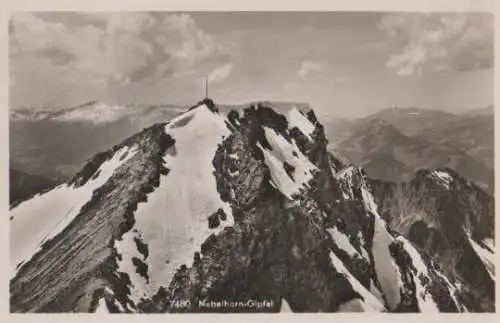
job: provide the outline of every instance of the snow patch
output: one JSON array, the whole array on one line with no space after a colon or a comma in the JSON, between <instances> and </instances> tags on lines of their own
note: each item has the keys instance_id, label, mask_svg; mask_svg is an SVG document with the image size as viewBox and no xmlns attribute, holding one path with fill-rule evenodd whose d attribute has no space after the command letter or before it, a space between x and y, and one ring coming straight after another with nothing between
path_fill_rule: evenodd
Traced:
<instances>
[{"instance_id":1,"label":"snow patch","mask_svg":"<svg viewBox=\"0 0 500 323\"><path fill-rule=\"evenodd\" d=\"M111 295L114 296L114 293L107 285L104 290L106 290L104 291Z\"/></svg>"},{"instance_id":2,"label":"snow patch","mask_svg":"<svg viewBox=\"0 0 500 323\"><path fill-rule=\"evenodd\" d=\"M393 238L387 230L384 222L377 213L374 213L374 233L372 246L372 250L374 261L374 266L378 280L387 300L387 302L391 309L395 309L400 302L400 288L401 284L399 271L390 253L389 246L393 241Z\"/></svg>"},{"instance_id":3,"label":"snow patch","mask_svg":"<svg viewBox=\"0 0 500 323\"><path fill-rule=\"evenodd\" d=\"M467 310L465 306L460 302L458 300L455 295L458 291L457 287L451 283L447 277L438 270L435 270L436 275L437 275L442 279L444 280L447 286L450 296L457 307L461 312L467 312Z\"/></svg>"},{"instance_id":4,"label":"snow patch","mask_svg":"<svg viewBox=\"0 0 500 323\"><path fill-rule=\"evenodd\" d=\"M431 294L427 291L426 287L422 283L422 277L428 281L432 281L429 276L427 267L423 261L418 251L406 239L400 236L396 239L402 242L404 249L408 253L412 260L413 266L416 268L413 272L416 289L416 294L419 306L421 312L439 312L438 306L433 299Z\"/></svg>"},{"instance_id":5,"label":"snow patch","mask_svg":"<svg viewBox=\"0 0 500 323\"><path fill-rule=\"evenodd\" d=\"M98 305L96 309L95 314L109 314L109 311L106 304L104 297L103 297L99 299Z\"/></svg>"},{"instance_id":6,"label":"snow patch","mask_svg":"<svg viewBox=\"0 0 500 323\"><path fill-rule=\"evenodd\" d=\"M358 312L381 312L382 310L375 308L369 303L362 301L364 300L358 299L356 299L358 298L347 301L347 302L340 305L339 308L337 312L345 312L349 313Z\"/></svg>"},{"instance_id":7,"label":"snow patch","mask_svg":"<svg viewBox=\"0 0 500 323\"><path fill-rule=\"evenodd\" d=\"M296 127L311 141L313 140L311 136L314 130L315 130L315 126L295 107L294 108L290 110L286 116L289 124L289 129Z\"/></svg>"},{"instance_id":8,"label":"snow patch","mask_svg":"<svg viewBox=\"0 0 500 323\"><path fill-rule=\"evenodd\" d=\"M354 178L359 171L359 168L352 166L348 166L336 173L334 176L339 181L341 185L341 189L343 197L346 200L350 199L354 199L354 189L355 183Z\"/></svg>"},{"instance_id":9,"label":"snow patch","mask_svg":"<svg viewBox=\"0 0 500 323\"><path fill-rule=\"evenodd\" d=\"M234 160L239 160L239 157L237 153L231 153L233 154L228 154L228 157Z\"/></svg>"},{"instance_id":10,"label":"snow patch","mask_svg":"<svg viewBox=\"0 0 500 323\"><path fill-rule=\"evenodd\" d=\"M354 199L353 182L352 178L354 169L351 165L335 174L335 178L339 180L339 182L341 185L340 190L341 188L342 195L344 200Z\"/></svg>"},{"instance_id":11,"label":"snow patch","mask_svg":"<svg viewBox=\"0 0 500 323\"><path fill-rule=\"evenodd\" d=\"M488 273L493 280L494 280L495 263L494 254L485 249L472 239L470 235L468 235L468 239L472 247L475 252L479 257L483 263Z\"/></svg>"},{"instance_id":12,"label":"snow patch","mask_svg":"<svg viewBox=\"0 0 500 323\"><path fill-rule=\"evenodd\" d=\"M494 240L491 238L487 238L482 241L489 249L494 250Z\"/></svg>"},{"instance_id":13,"label":"snow patch","mask_svg":"<svg viewBox=\"0 0 500 323\"><path fill-rule=\"evenodd\" d=\"M299 192L299 187L288 175L283 167L283 163L280 162L271 152L266 149L262 147L260 143L257 143L258 148L260 148L263 153L265 163L270 171L273 186L278 188L288 199L292 199L292 195Z\"/></svg>"},{"instance_id":14,"label":"snow patch","mask_svg":"<svg viewBox=\"0 0 500 323\"><path fill-rule=\"evenodd\" d=\"M282 193L290 199L292 195L299 193L300 189L308 186L308 182L313 176L312 172L318 168L310 162L308 158L302 154L294 142L290 143L284 138L272 129L267 127L263 127L266 139L269 143L272 150L266 150L259 142L257 145L264 155L265 162L269 169L274 183ZM294 170L292 175L293 179L288 175L284 168L285 162L292 166Z\"/></svg>"},{"instance_id":15,"label":"snow patch","mask_svg":"<svg viewBox=\"0 0 500 323\"><path fill-rule=\"evenodd\" d=\"M453 180L452 176L449 174L443 171L432 171L432 173L431 174L439 181L437 182L449 190L450 186L450 185Z\"/></svg>"},{"instance_id":16,"label":"snow patch","mask_svg":"<svg viewBox=\"0 0 500 323\"><path fill-rule=\"evenodd\" d=\"M130 298L136 305L140 300L140 298L145 296L145 291L143 287L147 282L145 278L136 272L136 267L133 263L132 259L137 258L144 261L147 265L147 262L143 260L143 256L137 249L134 239L137 235L132 230L127 232L123 235L121 240L115 240L115 244L114 246L120 259L117 261L118 265L118 272L127 273L129 276L131 284L130 289L131 291Z\"/></svg>"},{"instance_id":17,"label":"snow patch","mask_svg":"<svg viewBox=\"0 0 500 323\"><path fill-rule=\"evenodd\" d=\"M375 285L372 279L370 282L370 287L369 291L382 303L384 302L383 296L381 292Z\"/></svg>"},{"instance_id":18,"label":"snow patch","mask_svg":"<svg viewBox=\"0 0 500 323\"><path fill-rule=\"evenodd\" d=\"M121 312L119 313L125 313L126 311L120 302L115 299L114 298L113 303L117 308L118 306L118 310Z\"/></svg>"},{"instance_id":19,"label":"snow patch","mask_svg":"<svg viewBox=\"0 0 500 323\"><path fill-rule=\"evenodd\" d=\"M292 139L292 143L288 142L285 138L277 133L273 128L263 127L266 139L269 143L278 159L291 165L295 168L294 177L295 181L302 183L307 183L312 177L312 171L317 170L316 166L310 162L308 158L302 154L296 143Z\"/></svg>"},{"instance_id":20,"label":"snow patch","mask_svg":"<svg viewBox=\"0 0 500 323\"><path fill-rule=\"evenodd\" d=\"M282 299L280 311L280 313L293 313L293 312L290 307L287 301L283 298Z\"/></svg>"},{"instance_id":21,"label":"snow patch","mask_svg":"<svg viewBox=\"0 0 500 323\"><path fill-rule=\"evenodd\" d=\"M338 247L346 252L349 256L353 258L356 256L360 256L358 251L353 247L349 240L348 236L338 230L338 228L334 226L335 227L329 228L328 227L327 231L330 235Z\"/></svg>"},{"instance_id":22,"label":"snow patch","mask_svg":"<svg viewBox=\"0 0 500 323\"><path fill-rule=\"evenodd\" d=\"M383 311L384 307L382 303L371 293L356 279L344 265L340 259L332 252L329 253L332 265L336 268L337 271L345 276L353 288L357 293L363 297L365 303L376 311Z\"/></svg>"},{"instance_id":23,"label":"snow patch","mask_svg":"<svg viewBox=\"0 0 500 323\"><path fill-rule=\"evenodd\" d=\"M25 201L10 211L13 218L10 222L10 259L12 276L17 273L16 265L23 261L27 262L34 254L40 250L43 243L55 237L75 219L84 205L91 200L93 192L106 183L115 171L136 154L136 148L124 147L114 153L111 159L104 161L96 172L100 175L90 179L85 185L78 187L63 184L44 194L36 196L29 200ZM125 152L129 152L125 158L121 158Z\"/></svg>"},{"instance_id":24,"label":"snow patch","mask_svg":"<svg viewBox=\"0 0 500 323\"><path fill-rule=\"evenodd\" d=\"M378 207L371 192L369 190L364 181L362 184L361 191L362 197L365 207L365 209L373 214L378 214Z\"/></svg>"}]
</instances>

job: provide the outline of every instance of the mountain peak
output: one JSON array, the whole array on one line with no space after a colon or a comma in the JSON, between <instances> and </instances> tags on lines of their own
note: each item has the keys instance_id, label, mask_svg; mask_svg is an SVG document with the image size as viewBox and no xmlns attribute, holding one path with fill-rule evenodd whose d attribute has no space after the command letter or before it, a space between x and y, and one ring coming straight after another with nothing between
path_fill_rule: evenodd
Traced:
<instances>
[{"instance_id":1,"label":"mountain peak","mask_svg":"<svg viewBox=\"0 0 500 323\"><path fill-rule=\"evenodd\" d=\"M373 137L369 140L381 140L380 137L384 138L389 137L393 139L396 138L402 137L404 136L399 130L386 120L377 118L366 120L358 125L357 125L356 129L351 136L352 137L368 138Z\"/></svg>"},{"instance_id":2,"label":"mountain peak","mask_svg":"<svg viewBox=\"0 0 500 323\"><path fill-rule=\"evenodd\" d=\"M188 111L195 109L199 107L203 106L207 107L210 111L218 113L219 111L213 99L209 98L206 98L200 101L196 104L189 108Z\"/></svg>"}]
</instances>

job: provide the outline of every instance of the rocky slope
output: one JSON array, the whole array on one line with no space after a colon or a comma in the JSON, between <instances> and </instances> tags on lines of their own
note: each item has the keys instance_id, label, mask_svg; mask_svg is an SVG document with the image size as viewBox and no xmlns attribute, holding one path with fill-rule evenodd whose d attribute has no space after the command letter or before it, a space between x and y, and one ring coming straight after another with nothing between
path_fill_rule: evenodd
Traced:
<instances>
[{"instance_id":1,"label":"rocky slope","mask_svg":"<svg viewBox=\"0 0 500 323\"><path fill-rule=\"evenodd\" d=\"M340 312L350 311L403 312L427 312L492 311L488 305L493 296L465 278L464 272L481 265L493 275L494 268L484 260L491 252L485 246L485 237L492 238L490 231L466 226L467 239L479 246L469 263L457 262L457 271L440 269L441 257L431 257L427 246L393 230L382 216L373 194L373 184L362 168L346 165L329 153L323 128L312 111L292 109L279 113L268 104L259 104L223 115L212 101L207 99L168 122L156 124L91 159L71 181L22 203L11 210L11 263L10 304L12 312ZM474 214L468 209L463 210L466 223L482 223L487 214L488 201L478 198L481 207ZM451 215L444 209L443 221ZM454 197L454 191L442 199Z\"/></svg>"}]
</instances>

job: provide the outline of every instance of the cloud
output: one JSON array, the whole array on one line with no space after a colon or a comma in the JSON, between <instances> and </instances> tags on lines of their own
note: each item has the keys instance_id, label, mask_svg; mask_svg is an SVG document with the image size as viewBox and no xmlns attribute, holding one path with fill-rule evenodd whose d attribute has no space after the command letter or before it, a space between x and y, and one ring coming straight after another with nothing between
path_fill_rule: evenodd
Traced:
<instances>
[{"instance_id":1,"label":"cloud","mask_svg":"<svg viewBox=\"0 0 500 323\"><path fill-rule=\"evenodd\" d=\"M224 65L215 69L209 74L208 79L210 83L217 83L222 81L227 78L230 74L233 68L233 64L232 63L228 63Z\"/></svg>"},{"instance_id":2,"label":"cloud","mask_svg":"<svg viewBox=\"0 0 500 323\"><path fill-rule=\"evenodd\" d=\"M395 13L383 16L379 22L379 26L401 50L390 57L385 65L394 70L400 75L412 75L439 70L467 70L491 67L493 63L493 16L486 14L468 14L464 13L440 14Z\"/></svg>"},{"instance_id":3,"label":"cloud","mask_svg":"<svg viewBox=\"0 0 500 323\"><path fill-rule=\"evenodd\" d=\"M296 78L288 81L283 84L283 89L286 93L295 94L298 92L314 97L316 95L322 95L331 92L332 89L341 87L346 82L345 78L338 74L338 71L328 64L321 62L308 60L302 62L299 69L296 72Z\"/></svg>"},{"instance_id":4,"label":"cloud","mask_svg":"<svg viewBox=\"0 0 500 323\"><path fill-rule=\"evenodd\" d=\"M297 73L297 74L300 78L304 80L308 78L310 76L321 71L322 69L322 64L318 62L310 61L303 61L300 68Z\"/></svg>"},{"instance_id":5,"label":"cloud","mask_svg":"<svg viewBox=\"0 0 500 323\"><path fill-rule=\"evenodd\" d=\"M10 27L10 54L11 65L20 65L33 64L32 69L37 69L43 60L50 78L58 77L68 80L88 81L93 86L104 88L126 85L132 82L147 80L159 80L177 75L186 75L195 73L207 73L221 66L226 66L229 58L223 49L208 35L197 27L191 16L186 14L128 13L106 13L72 14L82 16L85 23L73 24L44 19L36 14L28 13L16 13L11 16Z\"/></svg>"}]
</instances>

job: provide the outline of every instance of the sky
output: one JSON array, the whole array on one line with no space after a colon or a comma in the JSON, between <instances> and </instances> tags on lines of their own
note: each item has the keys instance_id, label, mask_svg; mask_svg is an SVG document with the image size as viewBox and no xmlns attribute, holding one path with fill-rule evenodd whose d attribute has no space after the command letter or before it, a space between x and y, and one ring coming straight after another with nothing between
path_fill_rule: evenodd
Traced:
<instances>
[{"instance_id":1,"label":"sky","mask_svg":"<svg viewBox=\"0 0 500 323\"><path fill-rule=\"evenodd\" d=\"M236 104L259 100L308 102L318 114L342 117L358 117L392 106L407 106L455 112L482 107L493 104L493 15L484 13L434 13L320 12L195 12L184 13L163 12L24 12L11 14L9 29L9 97L11 108L56 109L69 107L93 100L114 104L194 104L204 96L204 76L209 78L209 95L219 104Z\"/></svg>"}]
</instances>

